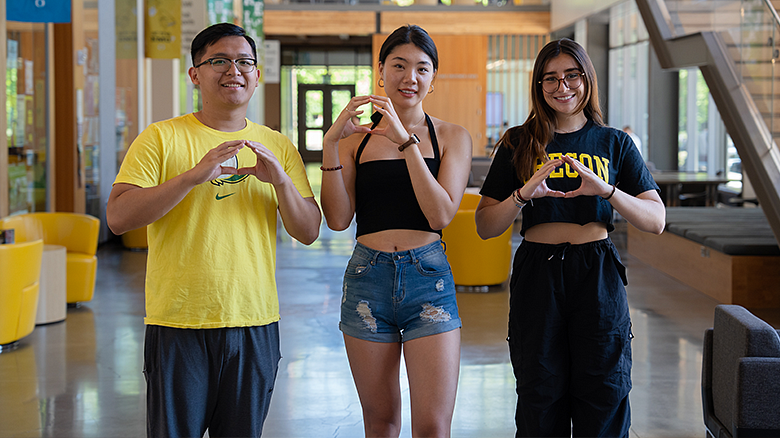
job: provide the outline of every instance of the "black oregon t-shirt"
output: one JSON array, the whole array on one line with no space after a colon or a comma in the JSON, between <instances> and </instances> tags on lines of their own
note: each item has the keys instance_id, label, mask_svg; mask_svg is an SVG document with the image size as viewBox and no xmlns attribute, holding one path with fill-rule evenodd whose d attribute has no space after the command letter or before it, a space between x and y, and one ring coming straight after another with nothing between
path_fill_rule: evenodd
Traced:
<instances>
[{"instance_id":1,"label":"black oregon t-shirt","mask_svg":"<svg viewBox=\"0 0 780 438\"><path fill-rule=\"evenodd\" d=\"M556 134L546 150L550 159L560 158L564 154L579 160L609 184L617 185L622 191L634 196L649 190L659 190L635 145L627 134L614 128L596 125L590 119L583 128L573 133ZM523 208L521 236L525 234L526 230L538 224L552 222L564 222L582 225L592 222L604 222L609 233L614 230L611 204L599 196L580 196L568 199L547 197L534 199ZM480 192L484 196L503 201L524 184L518 177L512 161L513 151L502 146L498 148ZM566 192L575 190L582 184L579 175L569 165L565 164L555 170L546 181L549 189ZM538 160L536 169L543 164Z\"/></svg>"}]
</instances>

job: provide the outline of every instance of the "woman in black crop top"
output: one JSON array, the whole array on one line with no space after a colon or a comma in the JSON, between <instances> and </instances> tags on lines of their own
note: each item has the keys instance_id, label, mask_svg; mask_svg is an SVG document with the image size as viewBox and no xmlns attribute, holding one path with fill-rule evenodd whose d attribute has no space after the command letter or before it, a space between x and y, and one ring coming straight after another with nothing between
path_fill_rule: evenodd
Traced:
<instances>
[{"instance_id":1,"label":"woman in black crop top","mask_svg":"<svg viewBox=\"0 0 780 438\"><path fill-rule=\"evenodd\" d=\"M521 234L525 237L515 255L510 285L509 348L517 386L518 400L516 414L517 436L628 436L630 423L628 395L631 387L631 324L625 289L625 270L607 232L612 231L613 208L640 230L660 234L664 227L665 210L658 193L658 188L627 133L603 126L595 72L587 53L574 41L563 39L548 43L538 54L532 75L532 111L523 125L509 129L497 143L494 160L481 190L482 197L476 213L477 231L484 240L502 234L523 210Z\"/></svg>"},{"instance_id":2,"label":"woman in black crop top","mask_svg":"<svg viewBox=\"0 0 780 438\"><path fill-rule=\"evenodd\" d=\"M453 277L440 239L442 229L449 224L458 209L469 176L472 147L471 138L465 128L426 115L421 102L434 90L433 82L438 66L436 47L426 32L416 25L400 27L386 39L379 53L379 84L387 95L358 96L352 99L326 134L323 141L322 206L329 228L340 231L348 228L355 216L357 224L357 244L345 273L340 326L363 411L366 436L398 437L401 426L400 358L403 350L409 380L413 436L449 437L459 371L460 328ZM371 126L356 126L351 120L366 103L374 108Z\"/></svg>"}]
</instances>

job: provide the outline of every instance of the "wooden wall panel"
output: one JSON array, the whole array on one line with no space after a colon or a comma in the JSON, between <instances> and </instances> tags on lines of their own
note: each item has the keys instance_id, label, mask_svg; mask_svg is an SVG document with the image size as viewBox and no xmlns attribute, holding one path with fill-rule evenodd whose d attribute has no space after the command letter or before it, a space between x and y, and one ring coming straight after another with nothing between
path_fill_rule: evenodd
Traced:
<instances>
[{"instance_id":1,"label":"wooden wall panel","mask_svg":"<svg viewBox=\"0 0 780 438\"><path fill-rule=\"evenodd\" d=\"M427 113L443 120L463 126L472 135L472 146L474 155L480 154L484 149L486 126L484 111L486 104L486 81L487 37L468 35L430 35L436 44L439 57L439 69L433 82L434 91L425 98L423 105ZM378 68L378 54L386 35L374 35L373 40L373 60L375 93L384 94L383 90L379 89L376 83L379 77Z\"/></svg>"},{"instance_id":2,"label":"wooden wall panel","mask_svg":"<svg viewBox=\"0 0 780 438\"><path fill-rule=\"evenodd\" d=\"M550 33L550 13L545 11L534 11L524 12L514 11L488 12L476 11L472 12L450 11L443 7L441 12L425 11L384 11L380 12L360 11L299 11L266 9L265 13L264 32L269 35L369 35L377 33L377 13L380 17L380 33L388 34L398 27L408 24L419 24L431 34L472 35L505 34L523 34L527 35L546 34Z\"/></svg>"},{"instance_id":3,"label":"wooden wall panel","mask_svg":"<svg viewBox=\"0 0 780 438\"><path fill-rule=\"evenodd\" d=\"M348 11L300 11L278 10L266 10L264 17L264 33L268 35L297 35L301 36L314 35L339 35L343 34L356 35L370 35L376 31L376 12Z\"/></svg>"},{"instance_id":4,"label":"wooden wall panel","mask_svg":"<svg viewBox=\"0 0 780 438\"><path fill-rule=\"evenodd\" d=\"M418 24L431 34L463 34L478 35L501 34L523 34L527 35L540 34L546 34L550 32L550 12L428 12L401 11L397 12L382 12L380 33L388 34L398 27L408 24Z\"/></svg>"},{"instance_id":5,"label":"wooden wall panel","mask_svg":"<svg viewBox=\"0 0 780 438\"><path fill-rule=\"evenodd\" d=\"M57 127L53 142L57 159L55 165L56 174L53 182L57 187L56 196L52 211L85 213L86 203L84 181L84 162L82 154L78 152L77 105L77 95L83 92L85 79L83 66L76 64L77 50L84 48L83 9L83 0L72 0L72 23L54 23L54 48L55 64L53 70L57 72L55 76L55 123Z\"/></svg>"}]
</instances>

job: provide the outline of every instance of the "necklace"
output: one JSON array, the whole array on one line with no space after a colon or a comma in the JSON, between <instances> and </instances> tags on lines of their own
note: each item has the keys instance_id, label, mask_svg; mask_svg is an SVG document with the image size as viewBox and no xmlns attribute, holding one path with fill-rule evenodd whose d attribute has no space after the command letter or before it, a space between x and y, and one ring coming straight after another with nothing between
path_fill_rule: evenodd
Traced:
<instances>
[{"instance_id":1,"label":"necklace","mask_svg":"<svg viewBox=\"0 0 780 438\"><path fill-rule=\"evenodd\" d=\"M416 123L415 124L408 127L406 128L409 130L415 128L423 122L424 119L425 121L425 113L423 113L423 115L421 119Z\"/></svg>"},{"instance_id":2,"label":"necklace","mask_svg":"<svg viewBox=\"0 0 780 438\"><path fill-rule=\"evenodd\" d=\"M583 128L587 122L588 121L587 117L584 122L577 127L573 129L569 130L565 130L555 129L555 132L565 134L575 132Z\"/></svg>"}]
</instances>

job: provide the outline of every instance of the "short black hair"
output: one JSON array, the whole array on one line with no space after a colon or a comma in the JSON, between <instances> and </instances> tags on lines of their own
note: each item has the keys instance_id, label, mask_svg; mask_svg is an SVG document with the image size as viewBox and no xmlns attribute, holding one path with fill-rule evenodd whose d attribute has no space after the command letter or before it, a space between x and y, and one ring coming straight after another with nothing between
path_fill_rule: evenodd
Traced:
<instances>
[{"instance_id":1,"label":"short black hair","mask_svg":"<svg viewBox=\"0 0 780 438\"><path fill-rule=\"evenodd\" d=\"M219 23L210 26L201 31L193 40L191 44L191 54L193 65L197 65L197 60L206 50L210 46L214 44L222 38L232 36L239 36L244 37L251 47L254 60L257 60L256 44L253 38L250 37L242 27L229 23Z\"/></svg>"},{"instance_id":2,"label":"short black hair","mask_svg":"<svg viewBox=\"0 0 780 438\"><path fill-rule=\"evenodd\" d=\"M379 61L384 64L388 56L397 46L411 43L427 54L432 60L434 70L438 70L438 55L435 43L426 31L422 28L416 25L406 25L397 29L387 37L380 50L379 57Z\"/></svg>"}]
</instances>

